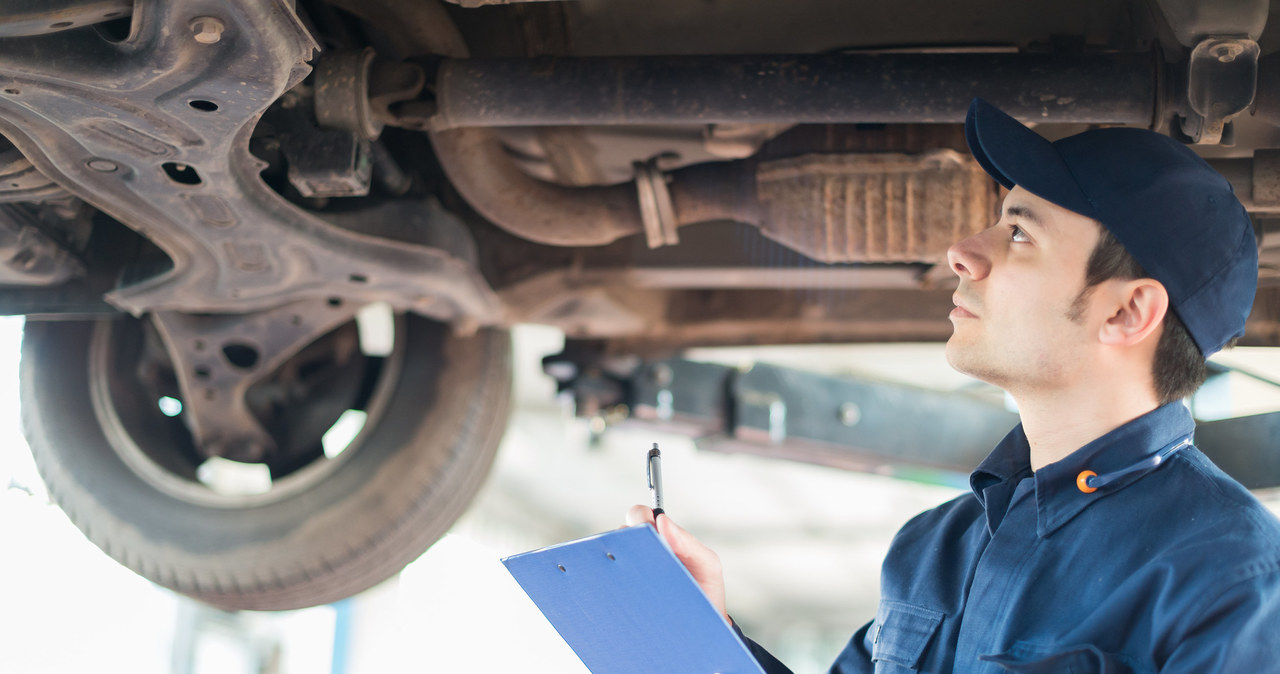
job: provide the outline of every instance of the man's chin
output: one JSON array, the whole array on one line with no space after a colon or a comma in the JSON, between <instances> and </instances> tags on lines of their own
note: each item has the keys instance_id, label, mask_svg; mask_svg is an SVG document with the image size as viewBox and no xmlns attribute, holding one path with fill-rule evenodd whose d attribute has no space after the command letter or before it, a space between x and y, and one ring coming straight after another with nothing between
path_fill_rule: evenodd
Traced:
<instances>
[{"instance_id":1,"label":"man's chin","mask_svg":"<svg viewBox=\"0 0 1280 674\"><path fill-rule=\"evenodd\" d=\"M956 371L969 376L986 380L979 374L990 368L982 367L981 359L972 346L964 344L953 334L946 344L945 355L948 364Z\"/></svg>"}]
</instances>

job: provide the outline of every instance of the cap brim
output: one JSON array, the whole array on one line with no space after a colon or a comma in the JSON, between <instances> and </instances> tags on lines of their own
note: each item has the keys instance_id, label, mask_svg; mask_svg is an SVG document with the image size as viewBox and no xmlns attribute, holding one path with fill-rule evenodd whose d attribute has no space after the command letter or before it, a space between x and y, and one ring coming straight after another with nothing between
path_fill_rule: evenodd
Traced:
<instances>
[{"instance_id":1,"label":"cap brim","mask_svg":"<svg viewBox=\"0 0 1280 674\"><path fill-rule=\"evenodd\" d=\"M1091 218L1098 219L1094 207L1084 195L1075 179L1053 144L999 109L976 97L971 103L965 120L965 133L970 152L987 173L1009 190L1018 185L1034 194L1058 205Z\"/></svg>"}]
</instances>

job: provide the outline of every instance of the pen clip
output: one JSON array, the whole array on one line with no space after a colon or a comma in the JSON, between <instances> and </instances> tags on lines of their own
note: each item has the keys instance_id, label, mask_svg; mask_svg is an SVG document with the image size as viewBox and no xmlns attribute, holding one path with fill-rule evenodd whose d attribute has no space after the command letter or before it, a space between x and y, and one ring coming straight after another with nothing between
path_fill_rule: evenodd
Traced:
<instances>
[{"instance_id":1,"label":"pen clip","mask_svg":"<svg viewBox=\"0 0 1280 674\"><path fill-rule=\"evenodd\" d=\"M663 513L663 503L661 465L661 454L655 442L653 448L649 450L646 465L646 471L648 487L652 495L654 517Z\"/></svg>"},{"instance_id":2,"label":"pen clip","mask_svg":"<svg viewBox=\"0 0 1280 674\"><path fill-rule=\"evenodd\" d=\"M649 450L648 456L646 464L647 485L650 490L655 488L653 477L653 465L654 459L660 457L657 448Z\"/></svg>"}]
</instances>

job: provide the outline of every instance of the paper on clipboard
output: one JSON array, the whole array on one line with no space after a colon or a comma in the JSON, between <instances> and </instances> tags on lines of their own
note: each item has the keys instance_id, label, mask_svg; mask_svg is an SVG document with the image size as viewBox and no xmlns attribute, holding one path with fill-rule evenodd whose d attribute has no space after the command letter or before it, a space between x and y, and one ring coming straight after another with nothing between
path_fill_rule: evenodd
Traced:
<instances>
[{"instance_id":1,"label":"paper on clipboard","mask_svg":"<svg viewBox=\"0 0 1280 674\"><path fill-rule=\"evenodd\" d=\"M503 564L593 674L763 674L761 669L747 649L650 524L621 529L503 559Z\"/></svg>"}]
</instances>

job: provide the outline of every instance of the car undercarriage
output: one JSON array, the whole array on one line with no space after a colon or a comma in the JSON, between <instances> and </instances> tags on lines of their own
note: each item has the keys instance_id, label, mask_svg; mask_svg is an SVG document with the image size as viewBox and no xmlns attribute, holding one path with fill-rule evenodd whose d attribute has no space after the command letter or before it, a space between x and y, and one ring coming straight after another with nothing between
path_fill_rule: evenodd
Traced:
<instances>
[{"instance_id":1,"label":"car undercarriage","mask_svg":"<svg viewBox=\"0 0 1280 674\"><path fill-rule=\"evenodd\" d=\"M93 542L154 582L226 608L281 609L338 600L390 576L444 533L482 481L504 430L510 385L509 327L531 322L561 328L569 343L547 370L613 373L613 385L629 381L640 359L667 359L693 346L946 340L954 281L944 255L951 242L992 225L1002 191L967 154L962 123L970 99L982 96L1052 139L1102 124L1151 128L1189 143L1229 180L1254 219L1261 259L1257 300L1241 345L1280 346L1280 59L1263 1L928 2L600 0L545 2L510 0L191 0L26 0L0 10L0 234L0 309L27 316L22 375L25 430L52 493ZM324 437L353 413L358 428L337 448Z\"/></svg>"}]
</instances>

